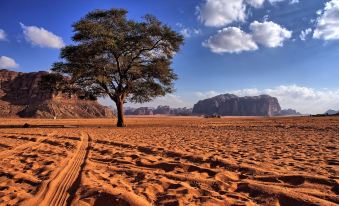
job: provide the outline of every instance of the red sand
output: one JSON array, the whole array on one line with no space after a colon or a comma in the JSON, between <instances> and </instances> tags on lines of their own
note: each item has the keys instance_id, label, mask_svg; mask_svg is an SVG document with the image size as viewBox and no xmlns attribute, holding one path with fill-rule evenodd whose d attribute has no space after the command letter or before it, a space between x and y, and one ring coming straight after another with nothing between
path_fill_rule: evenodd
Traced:
<instances>
[{"instance_id":1,"label":"red sand","mask_svg":"<svg viewBox=\"0 0 339 206\"><path fill-rule=\"evenodd\" d=\"M308 117L294 118L233 118L211 119L180 117L132 117L127 119L128 128L114 128L114 121L106 119L76 120L0 119L0 205L167 205L327 205L339 205L339 162L338 158L339 124L339 117L313 118ZM60 125L50 128L4 128L10 125L22 125L27 122L31 125ZM61 126L81 126L77 128L59 128Z\"/></svg>"}]
</instances>

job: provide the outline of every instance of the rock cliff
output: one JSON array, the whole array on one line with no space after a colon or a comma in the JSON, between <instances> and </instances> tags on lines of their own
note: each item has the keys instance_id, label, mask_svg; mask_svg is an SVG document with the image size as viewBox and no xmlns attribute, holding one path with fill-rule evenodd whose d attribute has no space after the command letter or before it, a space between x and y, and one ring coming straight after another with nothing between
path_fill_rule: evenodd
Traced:
<instances>
[{"instance_id":1,"label":"rock cliff","mask_svg":"<svg viewBox=\"0 0 339 206\"><path fill-rule=\"evenodd\" d=\"M27 73L16 72L2 69L0 72L0 117L26 117L49 118L57 117L58 118L94 118L113 117L113 111L107 107L102 106L95 101L83 100L78 99L77 97L64 94L55 95L50 91L41 89L40 84L41 79L49 73L43 71Z\"/></svg>"},{"instance_id":2,"label":"rock cliff","mask_svg":"<svg viewBox=\"0 0 339 206\"><path fill-rule=\"evenodd\" d=\"M218 95L218 96L200 101L194 105L193 109L193 113L196 114L212 115L215 114L226 116L273 116L280 113L281 109L277 98L266 95L255 96L251 97L239 97L235 95L231 94Z\"/></svg>"}]
</instances>

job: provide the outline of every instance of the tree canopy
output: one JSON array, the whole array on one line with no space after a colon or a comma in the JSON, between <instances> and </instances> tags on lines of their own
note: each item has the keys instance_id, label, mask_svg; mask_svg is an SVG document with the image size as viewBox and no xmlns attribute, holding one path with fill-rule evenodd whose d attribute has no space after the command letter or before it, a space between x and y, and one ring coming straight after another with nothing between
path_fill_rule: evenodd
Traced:
<instances>
[{"instance_id":1,"label":"tree canopy","mask_svg":"<svg viewBox=\"0 0 339 206\"><path fill-rule=\"evenodd\" d=\"M118 126L125 126L123 115L123 104L127 101L138 103L150 101L158 96L163 96L174 91L173 81L178 78L171 67L173 57L178 52L183 41L183 36L174 31L169 27L161 23L158 19L150 15L143 16L143 22L139 22L127 19L127 11L123 9L112 9L110 10L96 10L87 14L84 18L74 24L73 27L75 33L73 37L74 45L69 45L63 48L61 52L61 57L63 61L55 63L52 71L59 75L65 76L68 84L72 91L80 91L84 94L96 97L109 97L116 103L118 112Z\"/></svg>"}]
</instances>

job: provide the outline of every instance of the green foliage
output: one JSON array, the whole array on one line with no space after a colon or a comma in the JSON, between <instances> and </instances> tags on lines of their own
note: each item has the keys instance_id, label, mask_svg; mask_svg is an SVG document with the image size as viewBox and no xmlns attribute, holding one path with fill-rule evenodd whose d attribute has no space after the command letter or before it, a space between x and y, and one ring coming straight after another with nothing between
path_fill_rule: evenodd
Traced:
<instances>
[{"instance_id":1,"label":"green foliage","mask_svg":"<svg viewBox=\"0 0 339 206\"><path fill-rule=\"evenodd\" d=\"M168 26L164 25L154 17L150 15L146 15L141 23L127 19L126 15L128 11L121 9L113 9L109 10L97 10L89 13L83 18L73 25L75 33L73 39L77 44L67 46L61 50L61 57L65 60L55 63L52 70L56 73L67 77L67 81L71 88L77 90L82 90L82 93L93 97L108 96L116 102L128 100L132 102L140 103L149 101L158 96L163 96L174 91L173 82L177 77L170 66L173 56L178 52L183 41L183 37L179 34L171 30Z\"/></svg>"}]
</instances>

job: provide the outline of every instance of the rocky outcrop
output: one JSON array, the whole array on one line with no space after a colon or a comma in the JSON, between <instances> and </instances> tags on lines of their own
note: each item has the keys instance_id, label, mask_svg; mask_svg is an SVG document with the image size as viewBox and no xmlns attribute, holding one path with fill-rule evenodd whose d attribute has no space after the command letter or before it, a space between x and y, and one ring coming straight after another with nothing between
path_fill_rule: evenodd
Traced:
<instances>
[{"instance_id":1,"label":"rocky outcrop","mask_svg":"<svg viewBox=\"0 0 339 206\"><path fill-rule=\"evenodd\" d=\"M172 108L169 106L163 106L161 105L155 108L149 107L138 107L140 108L126 107L125 110L125 114L128 115L165 115L184 116L188 116L192 114L192 108L185 108L187 107L181 108Z\"/></svg>"},{"instance_id":2,"label":"rocky outcrop","mask_svg":"<svg viewBox=\"0 0 339 206\"><path fill-rule=\"evenodd\" d=\"M283 110L282 110L278 113L274 115L276 116L301 116L302 114L293 109L285 109Z\"/></svg>"},{"instance_id":3,"label":"rocky outcrop","mask_svg":"<svg viewBox=\"0 0 339 206\"><path fill-rule=\"evenodd\" d=\"M0 86L0 90L2 90L4 95L1 99L5 101L9 102L14 105L27 105L41 102L45 100L52 99L53 97L52 92L48 91L44 91L40 89L39 83L44 75L49 73L41 71L40 72L24 73L19 73L11 71L5 70L0 70L0 80L1 84Z\"/></svg>"},{"instance_id":4,"label":"rocky outcrop","mask_svg":"<svg viewBox=\"0 0 339 206\"><path fill-rule=\"evenodd\" d=\"M171 112L171 108L169 106L165 106L159 105L153 112L154 114L158 114L169 115Z\"/></svg>"},{"instance_id":5,"label":"rocky outcrop","mask_svg":"<svg viewBox=\"0 0 339 206\"><path fill-rule=\"evenodd\" d=\"M95 101L85 100L81 100L74 96L66 94L61 94L55 95L49 90L45 90L40 87L40 83L43 77L49 73L42 71L38 72L24 73L5 70L0 70L0 117L26 117L47 118L51 118L55 117L60 118L94 118L113 117L113 111L107 107L102 106Z\"/></svg>"},{"instance_id":6,"label":"rocky outcrop","mask_svg":"<svg viewBox=\"0 0 339 206\"><path fill-rule=\"evenodd\" d=\"M339 113L339 109L338 111L331 109L330 109L323 114L331 115L334 115Z\"/></svg>"},{"instance_id":7,"label":"rocky outcrop","mask_svg":"<svg viewBox=\"0 0 339 206\"><path fill-rule=\"evenodd\" d=\"M193 114L211 115L215 114L225 116L273 116L277 114L281 111L281 108L277 99L277 98L266 95L255 96L251 97L239 97L235 95L231 94L218 95L218 96L200 101L194 105L193 110Z\"/></svg>"},{"instance_id":8,"label":"rocky outcrop","mask_svg":"<svg viewBox=\"0 0 339 206\"><path fill-rule=\"evenodd\" d=\"M137 108L131 107L125 107L124 110L125 115L151 115L155 114L153 112L154 108L150 107L141 107Z\"/></svg>"}]
</instances>

